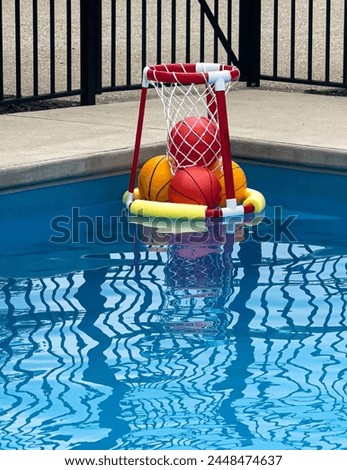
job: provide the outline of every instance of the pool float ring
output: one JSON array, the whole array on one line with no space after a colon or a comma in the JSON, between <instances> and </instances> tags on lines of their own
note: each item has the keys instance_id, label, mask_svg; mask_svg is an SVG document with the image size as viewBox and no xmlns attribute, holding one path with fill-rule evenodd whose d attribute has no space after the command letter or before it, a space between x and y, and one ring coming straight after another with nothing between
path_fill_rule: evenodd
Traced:
<instances>
[{"instance_id":1,"label":"pool float ring","mask_svg":"<svg viewBox=\"0 0 347 470\"><path fill-rule=\"evenodd\" d=\"M232 207L225 207L213 209L208 209L207 205L187 204L166 202L152 201L141 199L139 190L136 187L132 196L127 190L123 196L123 203L128 206L130 215L141 217L155 217L175 219L184 218L188 220L197 219L216 218L241 215L252 213L261 213L264 209L266 205L265 199L262 193L254 189L247 188L245 192L245 198L241 205L235 205Z\"/></svg>"}]
</instances>

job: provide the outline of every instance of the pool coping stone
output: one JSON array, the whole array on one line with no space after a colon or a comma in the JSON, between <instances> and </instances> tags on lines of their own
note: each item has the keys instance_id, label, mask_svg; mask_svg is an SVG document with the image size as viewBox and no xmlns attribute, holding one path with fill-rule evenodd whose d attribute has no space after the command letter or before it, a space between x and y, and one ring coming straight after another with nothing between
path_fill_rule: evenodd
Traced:
<instances>
[{"instance_id":1,"label":"pool coping stone","mask_svg":"<svg viewBox=\"0 0 347 470\"><path fill-rule=\"evenodd\" d=\"M0 115L0 136L2 144L0 150L0 191L12 191L80 179L113 175L128 172L131 166L138 110L138 101L129 101L82 107L74 107ZM331 172L347 173L347 114L346 97L340 97L245 88L232 91L227 99L232 154L235 159ZM161 102L157 99L149 99L147 103L140 157L140 164L152 156L165 152L166 129Z\"/></svg>"}]
</instances>

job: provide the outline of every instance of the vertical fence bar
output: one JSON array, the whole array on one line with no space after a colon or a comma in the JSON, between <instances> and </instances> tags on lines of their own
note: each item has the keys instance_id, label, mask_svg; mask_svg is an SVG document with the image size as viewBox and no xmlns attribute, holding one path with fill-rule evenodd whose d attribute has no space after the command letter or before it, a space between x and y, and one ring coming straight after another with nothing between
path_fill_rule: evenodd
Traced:
<instances>
[{"instance_id":1,"label":"vertical fence bar","mask_svg":"<svg viewBox=\"0 0 347 470\"><path fill-rule=\"evenodd\" d=\"M176 33L177 35L176 28L176 9L177 5L176 4L176 0L172 0L171 7L171 62L174 63L176 62Z\"/></svg>"},{"instance_id":2,"label":"vertical fence bar","mask_svg":"<svg viewBox=\"0 0 347 470\"><path fill-rule=\"evenodd\" d=\"M290 53L290 78L294 80L295 74L295 61L296 39L296 0L292 0L291 3L291 21L290 36L291 40Z\"/></svg>"},{"instance_id":3,"label":"vertical fence bar","mask_svg":"<svg viewBox=\"0 0 347 470\"><path fill-rule=\"evenodd\" d=\"M200 62L204 62L205 60L205 17L204 12L202 6L200 9Z\"/></svg>"},{"instance_id":4,"label":"vertical fence bar","mask_svg":"<svg viewBox=\"0 0 347 470\"><path fill-rule=\"evenodd\" d=\"M312 81L312 67L313 45L313 0L309 0L308 11L308 55L307 72L307 76L308 80Z\"/></svg>"},{"instance_id":5,"label":"vertical fence bar","mask_svg":"<svg viewBox=\"0 0 347 470\"><path fill-rule=\"evenodd\" d=\"M71 4L71 0L66 0L66 60L67 64L66 69L66 75L67 91L71 91L72 87L72 19Z\"/></svg>"},{"instance_id":6,"label":"vertical fence bar","mask_svg":"<svg viewBox=\"0 0 347 470\"><path fill-rule=\"evenodd\" d=\"M96 21L95 19L96 27L96 31L98 43L97 46L97 55L96 62L97 60L96 69L96 93L99 94L102 92L102 0L96 0Z\"/></svg>"},{"instance_id":7,"label":"vertical fence bar","mask_svg":"<svg viewBox=\"0 0 347 470\"><path fill-rule=\"evenodd\" d=\"M3 28L2 24L3 12L2 0L0 0L0 100L1 102L4 98L4 80L3 61Z\"/></svg>"},{"instance_id":8,"label":"vertical fence bar","mask_svg":"<svg viewBox=\"0 0 347 470\"><path fill-rule=\"evenodd\" d=\"M147 64L147 0L142 0L142 34L141 38L142 48L142 71L144 68Z\"/></svg>"},{"instance_id":9,"label":"vertical fence bar","mask_svg":"<svg viewBox=\"0 0 347 470\"><path fill-rule=\"evenodd\" d=\"M185 59L188 64L190 62L191 52L191 0L186 0L186 59Z\"/></svg>"},{"instance_id":10,"label":"vertical fence bar","mask_svg":"<svg viewBox=\"0 0 347 470\"><path fill-rule=\"evenodd\" d=\"M347 85L347 0L345 0L344 5L344 31L343 52L343 71L342 78L343 84Z\"/></svg>"},{"instance_id":11,"label":"vertical fence bar","mask_svg":"<svg viewBox=\"0 0 347 470\"><path fill-rule=\"evenodd\" d=\"M219 40L218 42L218 37L215 33L214 38L214 43L213 52L214 62L216 63L220 62L218 60L218 46ZM214 3L214 16L217 22L218 24L219 22L219 10L218 6L219 4L218 0L215 0Z\"/></svg>"},{"instance_id":12,"label":"vertical fence bar","mask_svg":"<svg viewBox=\"0 0 347 470\"><path fill-rule=\"evenodd\" d=\"M131 32L131 0L127 0L126 9L126 84L129 85L131 84L131 68L132 70L131 63L131 41L132 37Z\"/></svg>"},{"instance_id":13,"label":"vertical fence bar","mask_svg":"<svg viewBox=\"0 0 347 470\"><path fill-rule=\"evenodd\" d=\"M229 0L227 3L227 39L230 45L232 45L232 18L233 4L232 0Z\"/></svg>"},{"instance_id":14,"label":"vertical fence bar","mask_svg":"<svg viewBox=\"0 0 347 470\"><path fill-rule=\"evenodd\" d=\"M162 60L161 61L162 45L162 2L161 0L157 0L157 64L160 64Z\"/></svg>"},{"instance_id":15,"label":"vertical fence bar","mask_svg":"<svg viewBox=\"0 0 347 470\"><path fill-rule=\"evenodd\" d=\"M328 82L330 81L330 50L331 44L330 40L331 28L331 0L327 0L326 3L326 25L325 56L325 81Z\"/></svg>"},{"instance_id":16,"label":"vertical fence bar","mask_svg":"<svg viewBox=\"0 0 347 470\"><path fill-rule=\"evenodd\" d=\"M50 0L50 93L53 94L55 93L55 2L54 0Z\"/></svg>"},{"instance_id":17,"label":"vertical fence bar","mask_svg":"<svg viewBox=\"0 0 347 470\"><path fill-rule=\"evenodd\" d=\"M273 76L276 78L278 74L278 0L274 0L274 7L273 28Z\"/></svg>"},{"instance_id":18,"label":"vertical fence bar","mask_svg":"<svg viewBox=\"0 0 347 470\"><path fill-rule=\"evenodd\" d=\"M101 5L100 0L80 0L80 18L81 40L81 105L93 105L96 101L96 94L98 91L99 80L101 81L101 20L100 14L101 10Z\"/></svg>"},{"instance_id":19,"label":"vertical fence bar","mask_svg":"<svg viewBox=\"0 0 347 470\"><path fill-rule=\"evenodd\" d=\"M241 74L241 80L247 82L247 86L259 86L260 80L260 69L261 25L261 0L243 0L240 2L239 15L239 57L238 64Z\"/></svg>"},{"instance_id":20,"label":"vertical fence bar","mask_svg":"<svg viewBox=\"0 0 347 470\"><path fill-rule=\"evenodd\" d=\"M20 14L20 0L15 0L15 54L16 76L16 97L19 98L21 97L21 37Z\"/></svg>"},{"instance_id":21,"label":"vertical fence bar","mask_svg":"<svg viewBox=\"0 0 347 470\"><path fill-rule=\"evenodd\" d=\"M111 85L113 88L116 84L116 52L117 54L116 44L116 0L111 0L111 81Z\"/></svg>"},{"instance_id":22,"label":"vertical fence bar","mask_svg":"<svg viewBox=\"0 0 347 470\"><path fill-rule=\"evenodd\" d=\"M95 19L98 41L97 55L96 78L96 94L102 94L102 6L103 0L96 0L96 21Z\"/></svg>"},{"instance_id":23,"label":"vertical fence bar","mask_svg":"<svg viewBox=\"0 0 347 470\"><path fill-rule=\"evenodd\" d=\"M34 96L38 96L38 80L39 82L38 75L38 5L37 0L33 0L32 5L32 9L33 31L33 92Z\"/></svg>"}]
</instances>

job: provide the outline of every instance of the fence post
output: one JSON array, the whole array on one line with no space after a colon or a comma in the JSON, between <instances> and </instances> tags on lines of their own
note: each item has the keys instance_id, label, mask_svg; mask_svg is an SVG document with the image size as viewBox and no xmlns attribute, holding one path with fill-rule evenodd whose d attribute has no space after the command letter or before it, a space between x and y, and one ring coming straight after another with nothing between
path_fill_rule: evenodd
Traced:
<instances>
[{"instance_id":1,"label":"fence post","mask_svg":"<svg viewBox=\"0 0 347 470\"><path fill-rule=\"evenodd\" d=\"M248 86L258 87L260 83L260 66L261 58L260 54L261 40L261 0L242 0L240 3L239 18L239 66L241 73L241 81L246 81Z\"/></svg>"},{"instance_id":2,"label":"fence post","mask_svg":"<svg viewBox=\"0 0 347 470\"><path fill-rule=\"evenodd\" d=\"M100 92L101 84L101 0L80 0L80 30L81 52L80 56L81 64L81 105L94 105L96 101L96 94Z\"/></svg>"}]
</instances>

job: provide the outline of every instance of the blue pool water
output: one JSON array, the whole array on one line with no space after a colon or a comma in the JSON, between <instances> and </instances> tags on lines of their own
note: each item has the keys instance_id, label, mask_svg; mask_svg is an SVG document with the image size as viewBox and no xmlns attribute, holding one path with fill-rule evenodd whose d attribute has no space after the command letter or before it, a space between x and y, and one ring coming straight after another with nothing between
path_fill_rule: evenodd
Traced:
<instances>
[{"instance_id":1,"label":"blue pool water","mask_svg":"<svg viewBox=\"0 0 347 470\"><path fill-rule=\"evenodd\" d=\"M243 164L250 186L265 192L268 204L264 217L235 226L215 223L199 228L193 238L186 235L167 236L167 230L126 223L119 200L129 177L109 178L1 196L0 295L0 449L346 449L347 395L347 283L346 176Z\"/></svg>"}]
</instances>

